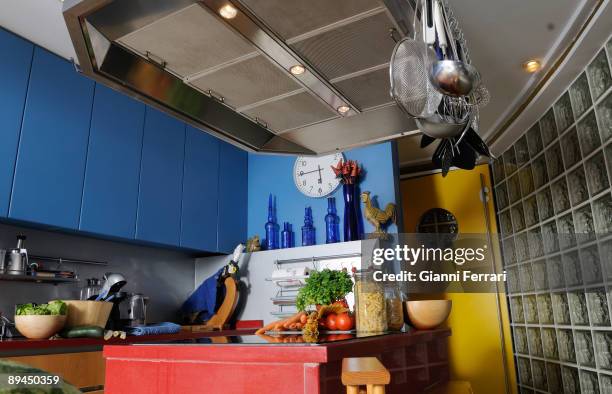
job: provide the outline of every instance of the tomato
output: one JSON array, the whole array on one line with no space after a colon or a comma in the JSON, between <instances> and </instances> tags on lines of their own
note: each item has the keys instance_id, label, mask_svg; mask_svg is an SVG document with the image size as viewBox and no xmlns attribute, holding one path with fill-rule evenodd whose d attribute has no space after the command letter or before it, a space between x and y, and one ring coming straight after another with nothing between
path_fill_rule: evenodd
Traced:
<instances>
[{"instance_id":1,"label":"tomato","mask_svg":"<svg viewBox=\"0 0 612 394\"><path fill-rule=\"evenodd\" d=\"M354 326L354 317L352 316L348 313L341 313L343 314L338 314L335 320L337 330L346 331L351 330Z\"/></svg>"},{"instance_id":2,"label":"tomato","mask_svg":"<svg viewBox=\"0 0 612 394\"><path fill-rule=\"evenodd\" d=\"M331 313L327 315L325 322L325 324L329 330L333 330L332 331L337 329L337 322L336 320L337 316L335 313Z\"/></svg>"}]
</instances>

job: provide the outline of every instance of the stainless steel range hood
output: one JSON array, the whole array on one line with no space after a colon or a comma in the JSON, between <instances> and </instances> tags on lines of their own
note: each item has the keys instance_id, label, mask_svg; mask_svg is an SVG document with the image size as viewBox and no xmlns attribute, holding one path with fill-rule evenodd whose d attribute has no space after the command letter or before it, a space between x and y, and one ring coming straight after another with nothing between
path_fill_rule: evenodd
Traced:
<instances>
[{"instance_id":1,"label":"stainless steel range hood","mask_svg":"<svg viewBox=\"0 0 612 394\"><path fill-rule=\"evenodd\" d=\"M64 17L76 51L81 70L88 76L129 94L220 138L252 151L297 154L320 154L378 142L418 132L415 124L396 107L389 95L388 63L394 44L388 32L393 27L403 34L409 33L406 22L412 9L406 0L385 0L385 5L377 0L230 0L64 0ZM236 13L233 18L223 19L219 12L223 6ZM289 70L296 65L304 65L305 73L294 75Z\"/></svg>"}]
</instances>

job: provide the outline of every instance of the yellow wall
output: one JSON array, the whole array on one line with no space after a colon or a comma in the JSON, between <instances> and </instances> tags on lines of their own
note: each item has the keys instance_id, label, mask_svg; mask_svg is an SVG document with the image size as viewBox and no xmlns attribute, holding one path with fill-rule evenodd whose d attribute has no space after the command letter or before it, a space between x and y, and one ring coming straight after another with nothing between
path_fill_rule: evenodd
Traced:
<instances>
[{"instance_id":1,"label":"yellow wall","mask_svg":"<svg viewBox=\"0 0 612 394\"><path fill-rule=\"evenodd\" d=\"M470 381L476 394L517 393L515 370L512 355L512 345L507 304L505 295L492 293L449 293L440 296L453 300L452 311L447 323L452 330L452 335L449 341L451 379ZM443 208L454 214L457 220L460 233L487 233L487 223L484 207L480 198L481 188L481 176L489 192L487 207L490 223L490 230L495 241L497 231L494 208L492 197L489 169L487 165L481 165L470 171L459 170L451 171L444 179L440 173L405 180L401 182L402 203L404 215L404 232L411 233L416 232L417 223L422 215L431 208ZM502 271L499 247L495 242L493 246L496 257L497 273ZM503 284L499 288L503 292Z\"/></svg>"}]
</instances>

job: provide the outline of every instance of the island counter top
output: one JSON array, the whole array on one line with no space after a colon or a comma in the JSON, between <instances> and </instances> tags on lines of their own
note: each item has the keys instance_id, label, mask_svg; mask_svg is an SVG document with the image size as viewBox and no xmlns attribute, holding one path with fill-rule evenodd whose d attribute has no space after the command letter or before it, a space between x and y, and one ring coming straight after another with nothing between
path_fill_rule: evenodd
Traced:
<instances>
[{"instance_id":1,"label":"island counter top","mask_svg":"<svg viewBox=\"0 0 612 394\"><path fill-rule=\"evenodd\" d=\"M102 350L103 346L108 345L126 345L144 342L148 343L153 342L161 342L218 336L231 335L246 335L254 333L255 329L239 329L235 330L199 332L182 331L175 334L170 334L139 336L127 336L126 339L112 338L108 340L91 338L53 339L29 339L21 337L15 338L7 338L0 341L0 358L7 357L30 355L51 354Z\"/></svg>"},{"instance_id":2,"label":"island counter top","mask_svg":"<svg viewBox=\"0 0 612 394\"><path fill-rule=\"evenodd\" d=\"M425 331L411 330L407 332L395 333L355 338L342 337L320 343L275 343L254 335L238 335L199 339L144 343L122 346L104 346L107 372L105 386L105 394L158 392L159 393L182 392L231 393L259 392L288 394L295 393L338 393L343 391L340 381L341 363L344 357L376 356L391 371L392 377L387 393L416 393L433 384L448 380L448 365L446 339L450 334L449 328Z\"/></svg>"}]
</instances>

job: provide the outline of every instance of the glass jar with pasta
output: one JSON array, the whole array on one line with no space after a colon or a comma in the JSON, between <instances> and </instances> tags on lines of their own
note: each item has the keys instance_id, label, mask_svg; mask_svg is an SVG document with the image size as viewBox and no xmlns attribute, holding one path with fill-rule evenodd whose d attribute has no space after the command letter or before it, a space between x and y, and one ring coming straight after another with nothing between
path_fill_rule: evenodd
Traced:
<instances>
[{"instance_id":1,"label":"glass jar with pasta","mask_svg":"<svg viewBox=\"0 0 612 394\"><path fill-rule=\"evenodd\" d=\"M383 284L373 280L373 270L362 270L355 273L355 287L354 291L355 297L356 321L356 328L358 333L381 333L388 330L385 298Z\"/></svg>"}]
</instances>

